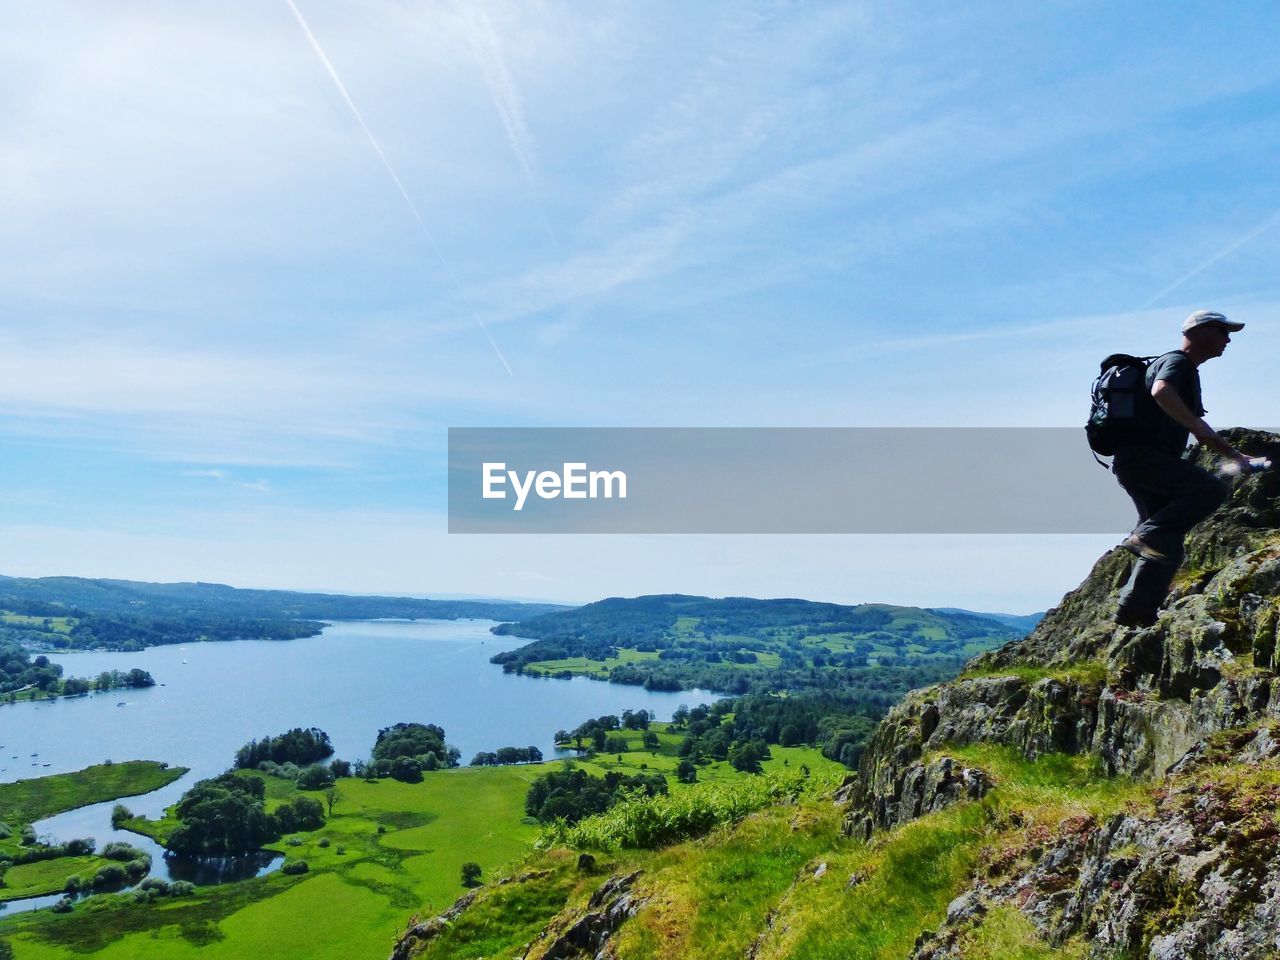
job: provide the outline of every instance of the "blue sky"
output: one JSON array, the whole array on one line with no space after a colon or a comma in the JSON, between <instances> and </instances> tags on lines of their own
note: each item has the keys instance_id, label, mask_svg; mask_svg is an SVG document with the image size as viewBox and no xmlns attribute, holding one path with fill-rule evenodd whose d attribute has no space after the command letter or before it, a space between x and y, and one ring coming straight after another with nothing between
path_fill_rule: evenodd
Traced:
<instances>
[{"instance_id":1,"label":"blue sky","mask_svg":"<svg viewBox=\"0 0 1280 960\"><path fill-rule=\"evenodd\" d=\"M214 580L240 585L430 594L479 593L571 600L661 591L872 600L1022 611L1047 606L1082 578L1109 538L641 537L449 537L444 531L446 429L450 426L1074 426L1098 359L1117 348L1149 353L1176 346L1180 318L1205 305L1250 325L1203 374L1211 424L1280 424L1276 378L1280 235L1278 7L1271 3L1207 4L431 3L295 1L328 66L285 1L16 4L0 45L0 572Z\"/></svg>"}]
</instances>

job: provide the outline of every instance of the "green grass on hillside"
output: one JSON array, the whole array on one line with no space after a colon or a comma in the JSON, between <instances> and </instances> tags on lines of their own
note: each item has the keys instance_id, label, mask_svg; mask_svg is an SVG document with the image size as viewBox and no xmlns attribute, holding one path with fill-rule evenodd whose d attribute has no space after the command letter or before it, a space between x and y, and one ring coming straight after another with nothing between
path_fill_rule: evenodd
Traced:
<instances>
[{"instance_id":1,"label":"green grass on hillside","mask_svg":"<svg viewBox=\"0 0 1280 960\"><path fill-rule=\"evenodd\" d=\"M1050 754L1033 762L1004 747L978 747L946 752L988 770L997 786L985 800L958 804L864 843L841 835L842 809L825 800L766 808L705 837L653 852L627 850L604 854L594 875L582 875L572 868L574 851L558 850L529 857L519 869L534 879L487 891L442 938L422 954L423 959L515 956L546 923L560 931L575 920L588 898L608 875L643 869L634 891L646 904L617 934L616 955L627 960L715 960L751 956L759 960L897 960L909 954L920 932L938 928L948 907L987 860L1012 850L1020 856L1031 831L1041 838L1068 816L1103 816L1124 808L1150 808L1149 786L1123 778L1107 779L1090 758ZM1033 926L1016 911L994 910L986 923L965 934L963 955L978 960L1078 958L1084 950L1078 941L1053 949L1039 939ZM504 919L511 908L521 919Z\"/></svg>"},{"instance_id":2,"label":"green grass on hillside","mask_svg":"<svg viewBox=\"0 0 1280 960\"><path fill-rule=\"evenodd\" d=\"M55 617L45 617L20 614L8 611L0 611L0 623L23 627L50 633L69 634L71 630L78 622L77 618L59 616Z\"/></svg>"},{"instance_id":3,"label":"green grass on hillside","mask_svg":"<svg viewBox=\"0 0 1280 960\"><path fill-rule=\"evenodd\" d=\"M414 914L423 919L441 912L465 892L459 876L463 861L480 863L486 883L527 854L540 828L524 820L524 798L531 780L559 764L555 761L543 764L429 772L421 784L348 778L337 781L340 798L326 826L316 832L295 834L271 846L291 860L306 859L310 872L297 876L273 875L221 887L198 888L192 896L137 905L127 895L91 898L63 916L43 912L0 919L0 935L10 936L19 960L40 960L92 953L96 960L242 960L246 957L319 958L383 957ZM540 887L511 884L495 889L510 897L502 907L502 921L528 940L532 930L562 907L567 893L548 881ZM655 725L661 743L656 755L640 748L640 731L625 731L635 751L574 761L597 776L607 770L674 769L679 735ZM816 772L841 769L812 748L775 748L766 768L784 770L806 764ZM266 776L268 808L287 802L299 793L291 781ZM699 778L713 782L744 777L723 762L700 769ZM131 821L127 827L162 838L174 821ZM479 948L456 956L495 956Z\"/></svg>"},{"instance_id":4,"label":"green grass on hillside","mask_svg":"<svg viewBox=\"0 0 1280 960\"><path fill-rule=\"evenodd\" d=\"M797 887L757 953L758 960L887 960L907 955L920 931L936 929L945 917L946 905L967 886L971 873L982 861L1023 844L1028 831L1052 829L1069 816L1104 816L1125 808L1150 807L1150 786L1127 778L1106 778L1094 758L1051 753L1032 762L1008 747L982 746L944 752L989 771L996 787L982 802L960 804L912 822L866 844L846 840L835 845L829 865L833 883ZM1074 955L1076 944L1055 952L1039 941L1030 925L1002 915L991 929L975 934L969 956L1033 958Z\"/></svg>"},{"instance_id":5,"label":"green grass on hillside","mask_svg":"<svg viewBox=\"0 0 1280 960\"><path fill-rule=\"evenodd\" d=\"M584 872L577 870L577 855L564 850L536 854L514 868L511 873L517 882L484 888L476 902L438 936L427 943L416 960L488 960L494 958L519 956L522 947L539 936L551 920L570 903L583 904L604 878L626 866L629 870L645 860L644 856L629 856L624 860L600 857L594 870Z\"/></svg>"},{"instance_id":6,"label":"green grass on hillside","mask_svg":"<svg viewBox=\"0 0 1280 960\"><path fill-rule=\"evenodd\" d=\"M1018 677L1031 684L1046 678L1051 678L1064 682L1078 683L1088 687L1099 688L1107 683L1107 665L1099 659L1071 664L1048 667L1020 665L997 668L989 668L966 670L956 678L959 680L1007 677Z\"/></svg>"},{"instance_id":7,"label":"green grass on hillside","mask_svg":"<svg viewBox=\"0 0 1280 960\"><path fill-rule=\"evenodd\" d=\"M1081 940L1075 938L1057 949L1042 941L1029 919L1019 910L1010 906L999 905L991 908L978 927L963 934L958 944L959 954L969 960L1083 960L1088 946Z\"/></svg>"}]
</instances>

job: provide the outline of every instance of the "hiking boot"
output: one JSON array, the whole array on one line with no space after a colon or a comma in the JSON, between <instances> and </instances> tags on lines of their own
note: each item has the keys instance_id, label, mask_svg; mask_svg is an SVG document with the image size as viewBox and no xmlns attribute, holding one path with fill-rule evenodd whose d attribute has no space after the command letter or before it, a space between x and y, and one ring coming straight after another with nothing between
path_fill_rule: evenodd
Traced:
<instances>
[{"instance_id":1,"label":"hiking boot","mask_svg":"<svg viewBox=\"0 0 1280 960\"><path fill-rule=\"evenodd\" d=\"M1114 619L1117 625L1128 627L1143 628L1154 625L1157 621L1157 613L1153 611L1146 612L1119 607Z\"/></svg>"},{"instance_id":2,"label":"hiking boot","mask_svg":"<svg viewBox=\"0 0 1280 960\"><path fill-rule=\"evenodd\" d=\"M1173 558L1151 546L1135 534L1131 534L1121 545L1122 547L1140 558L1163 564L1173 564Z\"/></svg>"}]
</instances>

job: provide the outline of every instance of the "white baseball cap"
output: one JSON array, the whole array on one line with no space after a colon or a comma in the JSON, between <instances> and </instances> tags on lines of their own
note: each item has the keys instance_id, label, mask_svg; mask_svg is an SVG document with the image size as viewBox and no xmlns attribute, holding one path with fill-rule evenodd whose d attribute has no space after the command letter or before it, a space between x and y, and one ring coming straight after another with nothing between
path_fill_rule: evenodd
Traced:
<instances>
[{"instance_id":1,"label":"white baseball cap","mask_svg":"<svg viewBox=\"0 0 1280 960\"><path fill-rule=\"evenodd\" d=\"M1183 323L1181 329L1184 334L1197 327L1214 324L1223 326L1230 332L1238 332L1244 328L1244 323L1229 321L1227 317L1219 312L1208 310L1198 310L1189 315Z\"/></svg>"}]
</instances>

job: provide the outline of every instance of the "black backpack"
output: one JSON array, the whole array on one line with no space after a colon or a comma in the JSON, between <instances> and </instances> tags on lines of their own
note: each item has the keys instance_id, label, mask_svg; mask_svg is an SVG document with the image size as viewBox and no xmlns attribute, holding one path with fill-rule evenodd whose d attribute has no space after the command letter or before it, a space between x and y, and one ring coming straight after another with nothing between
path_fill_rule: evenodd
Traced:
<instances>
[{"instance_id":1,"label":"black backpack","mask_svg":"<svg viewBox=\"0 0 1280 960\"><path fill-rule=\"evenodd\" d=\"M1157 357L1137 357L1125 354L1112 354L1102 361L1098 378L1093 383L1091 412L1085 427L1089 445L1099 463L1106 466L1098 457L1114 455L1118 447L1131 442L1143 442L1149 436L1155 404L1146 385L1146 374L1149 364Z\"/></svg>"}]
</instances>

